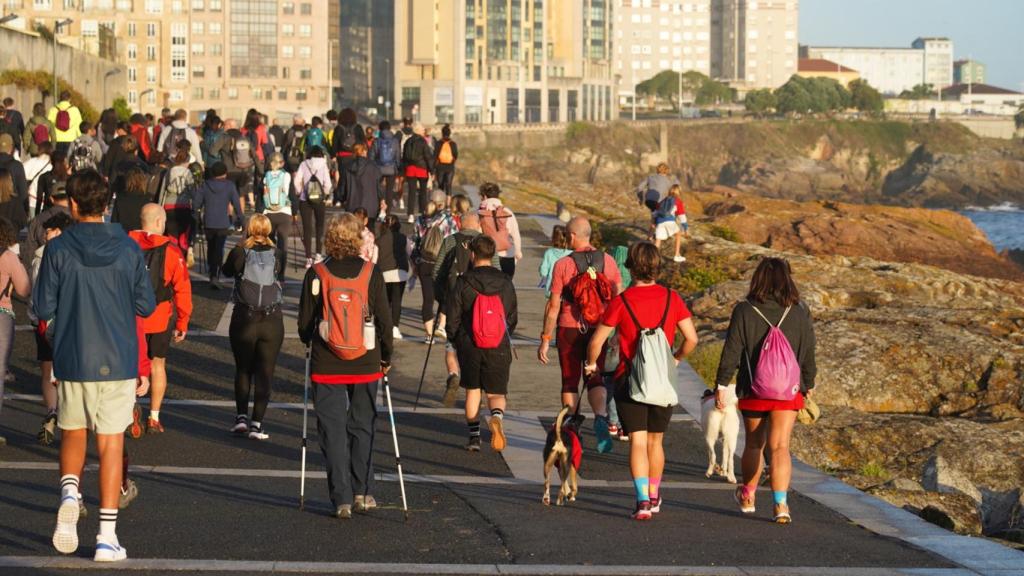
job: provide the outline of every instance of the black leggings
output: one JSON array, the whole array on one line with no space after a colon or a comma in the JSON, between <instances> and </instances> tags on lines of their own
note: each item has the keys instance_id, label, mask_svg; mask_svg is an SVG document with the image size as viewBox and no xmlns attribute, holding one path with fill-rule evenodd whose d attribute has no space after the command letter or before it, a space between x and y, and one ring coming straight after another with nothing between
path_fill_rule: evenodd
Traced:
<instances>
[{"instance_id":1,"label":"black leggings","mask_svg":"<svg viewBox=\"0 0 1024 576\"><path fill-rule=\"evenodd\" d=\"M385 199L390 213L391 208L397 204L397 197L395 189L395 182L397 177L394 175L383 175L381 178L380 185L383 189Z\"/></svg>"},{"instance_id":2,"label":"black leggings","mask_svg":"<svg viewBox=\"0 0 1024 576\"><path fill-rule=\"evenodd\" d=\"M211 279L218 279L223 261L225 244L230 231L229 229L214 229L206 228L205 233L207 241L207 255L209 270L209 275Z\"/></svg>"},{"instance_id":3,"label":"black leggings","mask_svg":"<svg viewBox=\"0 0 1024 576\"><path fill-rule=\"evenodd\" d=\"M303 231L303 242L306 259L313 258L312 248L315 229L316 254L322 254L323 250L323 240L325 221L325 207L324 203L311 203L307 201L301 201L299 205Z\"/></svg>"},{"instance_id":4,"label":"black leggings","mask_svg":"<svg viewBox=\"0 0 1024 576\"><path fill-rule=\"evenodd\" d=\"M437 180L436 187L445 192L447 196L451 196L455 169L454 165L439 165L436 170L435 175L435 179Z\"/></svg>"},{"instance_id":5,"label":"black leggings","mask_svg":"<svg viewBox=\"0 0 1024 576\"><path fill-rule=\"evenodd\" d=\"M427 210L427 206L430 202L430 192L428 188L428 182L427 178L416 178L406 177L406 183L409 193L407 206L410 214L414 213L417 207L420 214L426 214ZM416 205L412 204L414 200L418 201ZM413 194L414 190L416 193L415 197Z\"/></svg>"},{"instance_id":6,"label":"black leggings","mask_svg":"<svg viewBox=\"0 0 1024 576\"><path fill-rule=\"evenodd\" d=\"M417 266L417 273L420 284L423 299L421 311L422 320L425 323L434 319L434 286L432 276L434 264L422 261Z\"/></svg>"},{"instance_id":7,"label":"black leggings","mask_svg":"<svg viewBox=\"0 0 1024 576\"><path fill-rule=\"evenodd\" d=\"M251 421L261 422L270 399L272 379L278 355L282 346L284 335L283 315L280 309L268 314L250 311L244 304L236 304L231 319L229 330L229 337L236 365L235 382L235 397L237 414L247 414L250 392L255 383L255 393Z\"/></svg>"},{"instance_id":8,"label":"black leggings","mask_svg":"<svg viewBox=\"0 0 1024 576\"><path fill-rule=\"evenodd\" d=\"M285 276L285 271L287 267L288 248L287 244L292 232L292 216L286 213L272 213L267 215L272 225L271 237L275 243L280 263L281 269L278 279L283 281Z\"/></svg>"},{"instance_id":9,"label":"black leggings","mask_svg":"<svg viewBox=\"0 0 1024 576\"><path fill-rule=\"evenodd\" d=\"M400 323L402 308L402 301L407 282L392 282L386 283L386 292L391 309L392 318L392 322L395 327L399 327Z\"/></svg>"}]
</instances>

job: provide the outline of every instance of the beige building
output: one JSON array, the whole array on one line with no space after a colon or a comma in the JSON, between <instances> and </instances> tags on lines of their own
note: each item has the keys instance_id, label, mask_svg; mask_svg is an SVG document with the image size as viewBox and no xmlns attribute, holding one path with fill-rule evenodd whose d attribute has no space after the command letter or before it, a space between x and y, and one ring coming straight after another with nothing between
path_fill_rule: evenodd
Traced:
<instances>
[{"instance_id":1,"label":"beige building","mask_svg":"<svg viewBox=\"0 0 1024 576\"><path fill-rule=\"evenodd\" d=\"M720 52L716 52L714 70L716 77L729 83L741 91L760 88L776 88L786 83L797 71L799 50L798 39L799 6L797 0L713 0L713 10L712 23L716 45L720 45Z\"/></svg>"},{"instance_id":2,"label":"beige building","mask_svg":"<svg viewBox=\"0 0 1024 576\"><path fill-rule=\"evenodd\" d=\"M612 8L610 0L437 0L433 2L397 2L395 9L395 85L396 111L428 123L451 122L460 124L529 123L611 119L617 107L613 104L614 77L612 67Z\"/></svg>"},{"instance_id":3,"label":"beige building","mask_svg":"<svg viewBox=\"0 0 1024 576\"><path fill-rule=\"evenodd\" d=\"M32 29L37 22L50 28L55 20L71 18L73 22L58 35L59 41L87 50L111 49L125 69L128 104L137 111L158 113L162 107L188 109L196 122L207 109L214 107L223 118L242 118L249 108L256 108L273 117L284 117L296 113L313 114L325 111L330 105L328 71L329 49L328 0L1 0L5 10L22 16L10 25ZM111 31L117 45L99 41ZM110 103L95 103L99 109Z\"/></svg>"},{"instance_id":4,"label":"beige building","mask_svg":"<svg viewBox=\"0 0 1024 576\"><path fill-rule=\"evenodd\" d=\"M860 79L860 75L857 71L837 63L821 59L799 58L798 69L797 75L804 78L826 78L835 80L843 86L847 86L855 80Z\"/></svg>"}]
</instances>

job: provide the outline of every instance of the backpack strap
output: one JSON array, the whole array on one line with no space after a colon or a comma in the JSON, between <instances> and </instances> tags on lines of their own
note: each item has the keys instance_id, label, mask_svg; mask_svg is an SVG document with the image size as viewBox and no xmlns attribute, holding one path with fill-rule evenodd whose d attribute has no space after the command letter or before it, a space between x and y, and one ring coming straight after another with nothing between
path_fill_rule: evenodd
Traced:
<instances>
[{"instance_id":1,"label":"backpack strap","mask_svg":"<svg viewBox=\"0 0 1024 576\"><path fill-rule=\"evenodd\" d=\"M620 296L624 306L636 326L638 333L642 332L644 329L638 319L634 312L630 306L626 298L624 293Z\"/></svg>"},{"instance_id":2,"label":"backpack strap","mask_svg":"<svg viewBox=\"0 0 1024 576\"><path fill-rule=\"evenodd\" d=\"M781 327L781 325L786 318L792 307L787 307L784 312L778 324L772 324L760 310L755 306L751 303L752 309L767 323L772 327L776 328Z\"/></svg>"}]
</instances>

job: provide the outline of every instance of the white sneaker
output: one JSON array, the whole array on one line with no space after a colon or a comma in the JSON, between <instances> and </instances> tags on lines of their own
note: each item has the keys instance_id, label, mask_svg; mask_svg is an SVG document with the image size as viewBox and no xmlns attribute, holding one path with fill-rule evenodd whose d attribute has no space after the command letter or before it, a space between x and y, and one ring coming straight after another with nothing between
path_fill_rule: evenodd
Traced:
<instances>
[{"instance_id":1,"label":"white sneaker","mask_svg":"<svg viewBox=\"0 0 1024 576\"><path fill-rule=\"evenodd\" d=\"M98 535L94 557L94 561L99 562L115 562L127 560L127 552L125 548L119 545L116 539L112 542L102 536Z\"/></svg>"},{"instance_id":2,"label":"white sneaker","mask_svg":"<svg viewBox=\"0 0 1024 576\"><path fill-rule=\"evenodd\" d=\"M77 525L80 515L80 503L77 497L71 495L63 497L58 510L57 521L52 540L55 549L62 554L71 554L77 551L79 542L77 531Z\"/></svg>"},{"instance_id":3,"label":"white sneaker","mask_svg":"<svg viewBox=\"0 0 1024 576\"><path fill-rule=\"evenodd\" d=\"M403 336L399 328L400 327L394 326L393 329L393 339L399 340L403 339Z\"/></svg>"},{"instance_id":4,"label":"white sneaker","mask_svg":"<svg viewBox=\"0 0 1024 576\"><path fill-rule=\"evenodd\" d=\"M675 256L673 260L674 260L675 263L682 263L686 261L686 258L682 256Z\"/></svg>"},{"instance_id":5,"label":"white sneaker","mask_svg":"<svg viewBox=\"0 0 1024 576\"><path fill-rule=\"evenodd\" d=\"M413 214L409 214L407 221L409 224L415 223L415 217Z\"/></svg>"},{"instance_id":6,"label":"white sneaker","mask_svg":"<svg viewBox=\"0 0 1024 576\"><path fill-rule=\"evenodd\" d=\"M253 426L249 428L248 437L249 439L254 440L264 441L269 439L269 435L263 431L262 426Z\"/></svg>"},{"instance_id":7,"label":"white sneaker","mask_svg":"<svg viewBox=\"0 0 1024 576\"><path fill-rule=\"evenodd\" d=\"M404 201L404 197L399 200L399 209L401 210L405 210L406 206L405 199Z\"/></svg>"}]
</instances>

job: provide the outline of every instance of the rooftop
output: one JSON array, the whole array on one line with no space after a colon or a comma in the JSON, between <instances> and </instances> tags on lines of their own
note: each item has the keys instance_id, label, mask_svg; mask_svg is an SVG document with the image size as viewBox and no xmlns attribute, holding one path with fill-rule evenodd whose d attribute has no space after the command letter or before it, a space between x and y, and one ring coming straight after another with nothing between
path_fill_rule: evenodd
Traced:
<instances>
[{"instance_id":1,"label":"rooftop","mask_svg":"<svg viewBox=\"0 0 1024 576\"><path fill-rule=\"evenodd\" d=\"M857 71L832 61L824 59L808 58L800 58L798 64L798 72L855 72Z\"/></svg>"},{"instance_id":2,"label":"rooftop","mask_svg":"<svg viewBox=\"0 0 1024 576\"><path fill-rule=\"evenodd\" d=\"M962 83L943 88L943 96L950 95L960 96L969 92L973 94L982 95L1005 95L1024 96L1022 93L1003 88L981 83L967 84Z\"/></svg>"}]
</instances>

